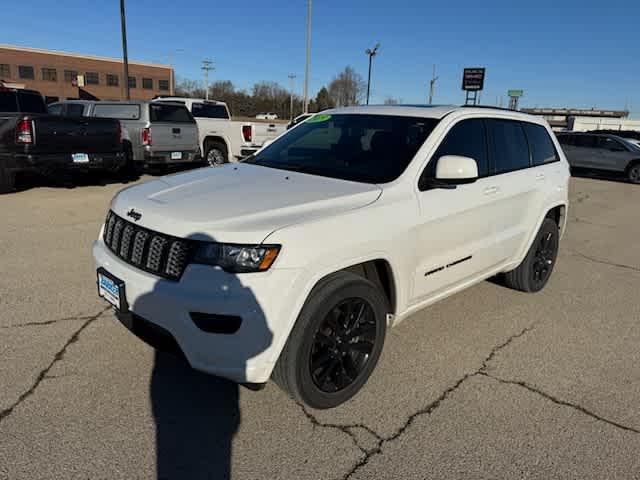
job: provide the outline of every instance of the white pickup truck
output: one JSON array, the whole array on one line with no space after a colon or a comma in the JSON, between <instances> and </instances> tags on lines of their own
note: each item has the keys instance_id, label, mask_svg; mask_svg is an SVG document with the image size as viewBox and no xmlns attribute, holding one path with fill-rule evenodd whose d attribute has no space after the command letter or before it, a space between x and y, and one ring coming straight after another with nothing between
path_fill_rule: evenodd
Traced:
<instances>
[{"instance_id":1,"label":"white pickup truck","mask_svg":"<svg viewBox=\"0 0 640 480\"><path fill-rule=\"evenodd\" d=\"M236 121L231 119L227 105L223 102L195 98L175 97L162 97L154 100L166 102L173 101L185 104L196 120L198 126L200 143L204 158L211 166L216 166L243 158L254 153L261 148L266 141L273 140L286 130L286 125L277 123Z\"/></svg>"}]
</instances>

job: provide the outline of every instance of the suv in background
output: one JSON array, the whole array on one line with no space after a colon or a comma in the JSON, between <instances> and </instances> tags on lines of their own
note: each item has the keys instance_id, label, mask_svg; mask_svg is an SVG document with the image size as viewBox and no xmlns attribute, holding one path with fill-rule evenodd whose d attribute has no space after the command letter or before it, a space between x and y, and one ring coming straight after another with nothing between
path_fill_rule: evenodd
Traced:
<instances>
[{"instance_id":1,"label":"suv in background","mask_svg":"<svg viewBox=\"0 0 640 480\"><path fill-rule=\"evenodd\" d=\"M195 119L183 104L172 102L127 101L101 101L68 100L50 104L48 108L50 113L68 117L97 117L118 119L126 131L125 146L127 157L134 167L153 166L161 166L171 164L198 164L202 163L198 139L198 130Z\"/></svg>"},{"instance_id":2,"label":"suv in background","mask_svg":"<svg viewBox=\"0 0 640 480\"><path fill-rule=\"evenodd\" d=\"M455 107L361 106L329 110L310 118L241 163L169 176L123 190L115 197L93 249L100 295L115 307L123 323L154 346L161 343L183 353L194 368L242 383L264 384L271 378L295 399L317 408L333 408L356 394L373 371L383 348L386 330L426 306L502 272L506 285L525 292L541 291L552 274L567 216L569 172L568 164L547 123L539 117L495 109Z\"/></svg>"},{"instance_id":3,"label":"suv in background","mask_svg":"<svg viewBox=\"0 0 640 480\"><path fill-rule=\"evenodd\" d=\"M612 172L623 174L631 183L640 184L640 146L632 141L614 135L604 134L578 133L558 133L558 139L563 148L571 167Z\"/></svg>"}]
</instances>

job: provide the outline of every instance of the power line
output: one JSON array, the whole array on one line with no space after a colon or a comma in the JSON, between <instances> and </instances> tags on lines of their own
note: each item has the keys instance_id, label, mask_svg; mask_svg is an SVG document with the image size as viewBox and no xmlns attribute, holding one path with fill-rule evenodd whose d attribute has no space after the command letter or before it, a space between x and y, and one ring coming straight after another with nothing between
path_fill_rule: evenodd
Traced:
<instances>
[{"instance_id":1,"label":"power line","mask_svg":"<svg viewBox=\"0 0 640 480\"><path fill-rule=\"evenodd\" d=\"M213 65L213 60L206 59L202 61L203 65L201 68L204 72L205 84L205 99L209 101L209 71L211 70L215 70L215 67Z\"/></svg>"}]
</instances>

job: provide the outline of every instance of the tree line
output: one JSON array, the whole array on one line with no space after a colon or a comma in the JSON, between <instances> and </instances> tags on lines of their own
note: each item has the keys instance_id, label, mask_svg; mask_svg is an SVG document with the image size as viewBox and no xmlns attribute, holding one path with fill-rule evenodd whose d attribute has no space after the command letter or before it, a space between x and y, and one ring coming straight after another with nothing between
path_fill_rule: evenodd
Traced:
<instances>
[{"instance_id":1,"label":"tree line","mask_svg":"<svg viewBox=\"0 0 640 480\"><path fill-rule=\"evenodd\" d=\"M276 82L270 81L262 81L254 84L250 91L239 89L229 80L219 80L212 83L209 87L209 99L225 102L233 116L254 116L258 113L265 112L274 112L281 118L295 117L303 112L303 99L297 94L293 94L293 112L290 111L291 92ZM361 76L352 67L348 66L332 79L328 86L324 86L319 90L314 98L310 99L309 112L317 112L339 106L348 106L361 104L366 93L366 83ZM176 95L195 98L205 98L205 90L200 82L189 79L180 79L175 87Z\"/></svg>"}]
</instances>

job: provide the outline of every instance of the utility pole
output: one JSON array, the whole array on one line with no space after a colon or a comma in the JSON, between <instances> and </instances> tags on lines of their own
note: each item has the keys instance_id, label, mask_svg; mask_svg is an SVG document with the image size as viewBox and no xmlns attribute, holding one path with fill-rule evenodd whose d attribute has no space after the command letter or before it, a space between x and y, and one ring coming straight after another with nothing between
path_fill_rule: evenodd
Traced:
<instances>
[{"instance_id":1,"label":"utility pole","mask_svg":"<svg viewBox=\"0 0 640 480\"><path fill-rule=\"evenodd\" d=\"M309 99L309 91L310 69L311 41L311 30L312 8L312 0L308 0L307 23L306 55L305 77L304 90L304 113L308 113Z\"/></svg>"},{"instance_id":2,"label":"utility pole","mask_svg":"<svg viewBox=\"0 0 640 480\"><path fill-rule=\"evenodd\" d=\"M290 80L290 119L293 120L293 105L294 85L294 80L297 76L294 74L289 74L288 77Z\"/></svg>"},{"instance_id":3,"label":"utility pole","mask_svg":"<svg viewBox=\"0 0 640 480\"><path fill-rule=\"evenodd\" d=\"M127 42L126 29L125 6L125 0L120 0L121 31L122 37L123 55L124 75L125 99L130 101L129 75L128 60Z\"/></svg>"},{"instance_id":4,"label":"utility pole","mask_svg":"<svg viewBox=\"0 0 640 480\"><path fill-rule=\"evenodd\" d=\"M369 61L368 78L367 87L366 104L369 104L370 93L371 75L372 65L372 61L373 57L377 55L377 52L380 46L380 43L377 43L373 49L368 49L364 52L369 56Z\"/></svg>"},{"instance_id":5,"label":"utility pole","mask_svg":"<svg viewBox=\"0 0 640 480\"><path fill-rule=\"evenodd\" d=\"M202 61L203 65L201 68L204 72L205 84L205 100L209 100L209 71L215 69L215 67L213 67L213 61L208 59L206 59Z\"/></svg>"},{"instance_id":6,"label":"utility pole","mask_svg":"<svg viewBox=\"0 0 640 480\"><path fill-rule=\"evenodd\" d=\"M429 100L429 105L432 105L433 100L434 90L435 84L439 77L436 76L436 67L434 63L433 67L433 71L432 78L430 81Z\"/></svg>"}]
</instances>

